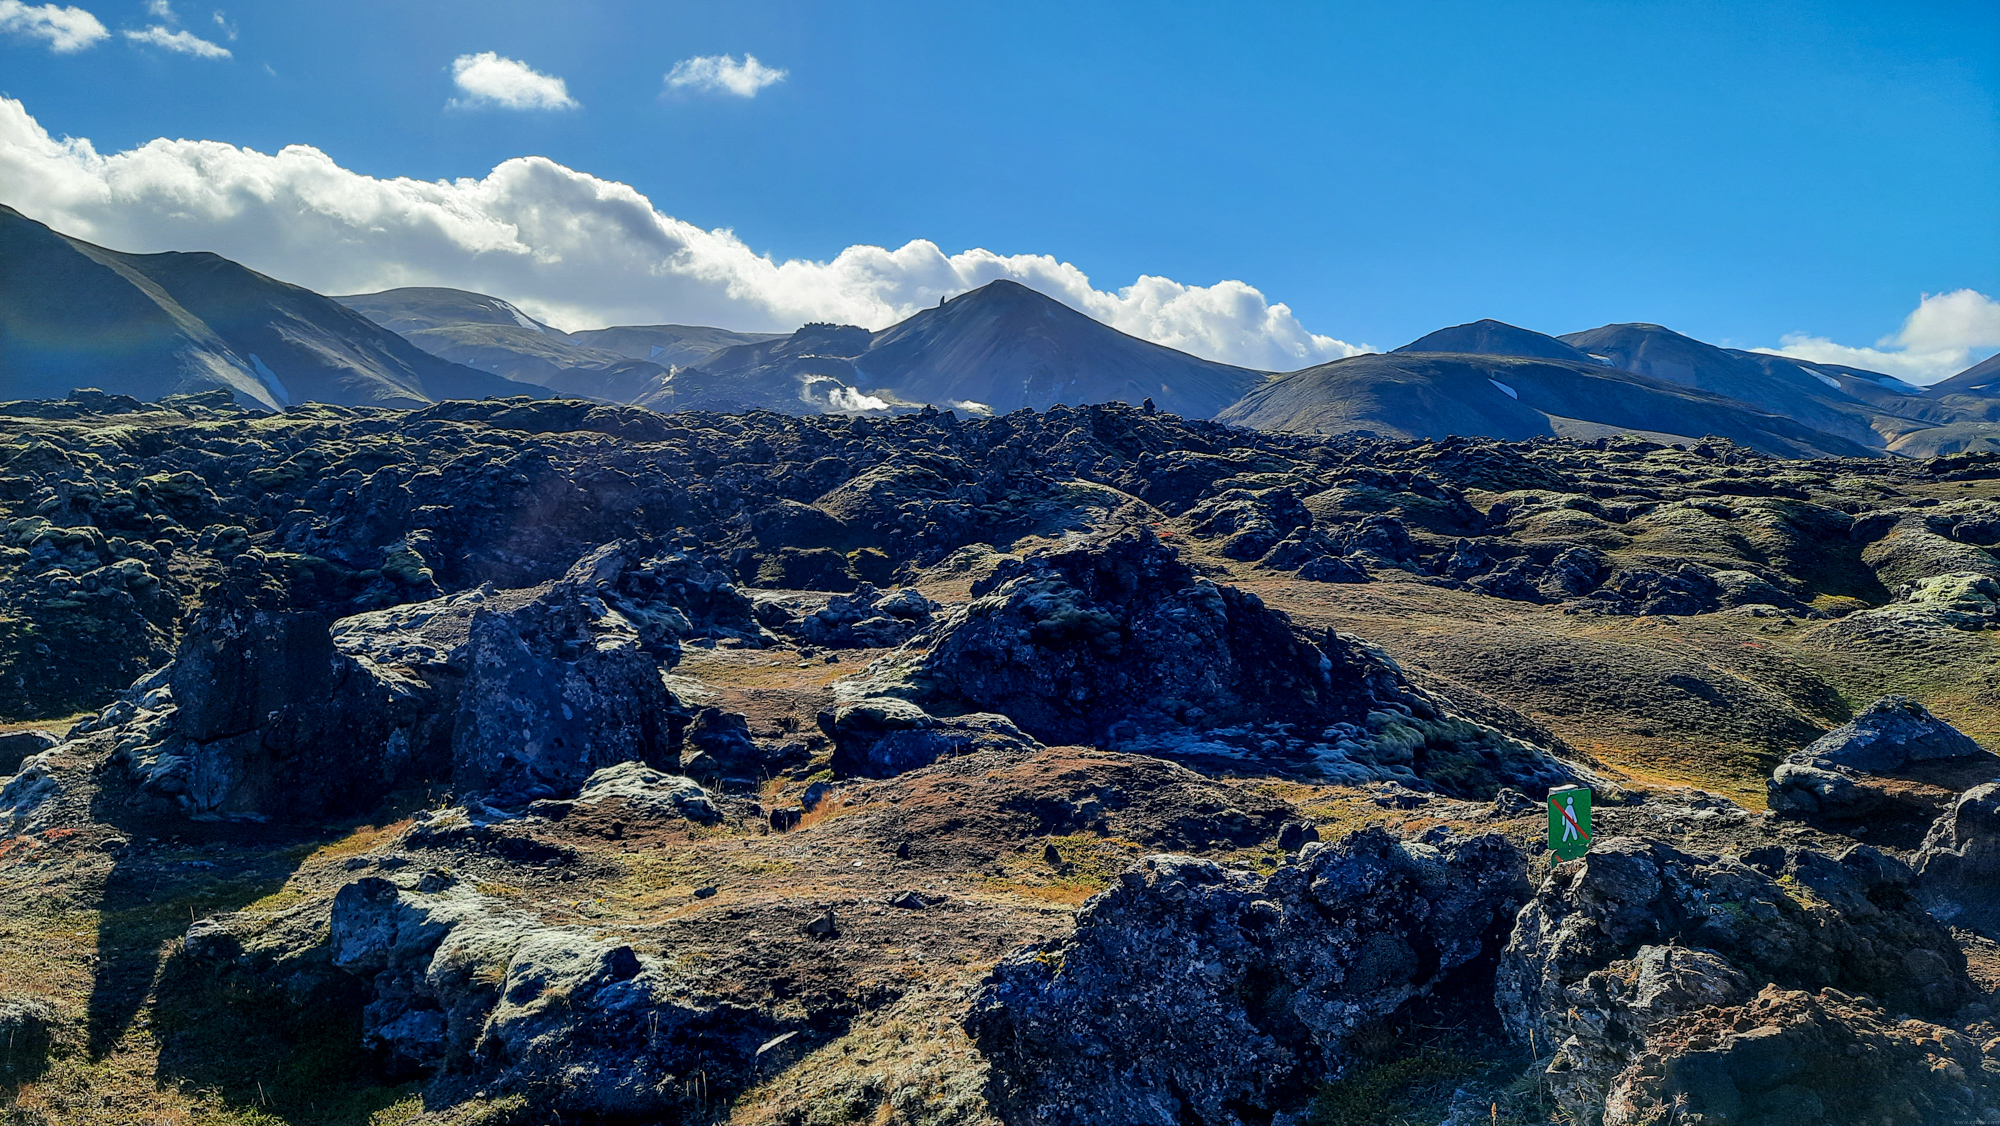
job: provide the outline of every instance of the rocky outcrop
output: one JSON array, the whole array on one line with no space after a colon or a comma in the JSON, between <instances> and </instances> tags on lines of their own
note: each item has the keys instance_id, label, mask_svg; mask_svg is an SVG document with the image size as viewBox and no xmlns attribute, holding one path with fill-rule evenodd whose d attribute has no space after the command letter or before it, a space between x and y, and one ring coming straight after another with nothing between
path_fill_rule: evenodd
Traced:
<instances>
[{"instance_id":1,"label":"rocky outcrop","mask_svg":"<svg viewBox=\"0 0 2000 1126\"><path fill-rule=\"evenodd\" d=\"M1553 1031L1560 1039L1552 1045L1535 1042L1530 1045L1539 1065L1546 1057L1546 1077L1552 1096L1572 1117L1588 1123L1604 1112L1612 1086L1647 1048L1647 1037L1661 1024L1681 1014L1709 1007L1732 1005L1749 997L1754 990L1746 976L1721 956L1705 950L1671 946L1641 946L1634 955L1588 974L1569 991L1576 1004L1562 1014L1563 1026Z\"/></svg>"},{"instance_id":2,"label":"rocky outcrop","mask_svg":"<svg viewBox=\"0 0 2000 1126\"><path fill-rule=\"evenodd\" d=\"M1737 1126L1820 1126L1827 1123L1945 1124L1990 1122L2000 1118L2000 1037L1987 1036L1985 1044L1957 1030L1922 1021L1900 1019L1871 1000L1828 989L1814 993L1772 985L1740 1004L1704 1006L1656 1025L1633 1062L1613 1079L1601 1102L1603 1126L1639 1126L1667 1122L1724 1122Z\"/></svg>"},{"instance_id":3,"label":"rocky outcrop","mask_svg":"<svg viewBox=\"0 0 2000 1126\"><path fill-rule=\"evenodd\" d=\"M1073 936L1013 954L992 971L965 1025L993 1066L994 1091L1008 1121L1019 1123L1233 1124L1296 1108L1351 1061L1347 1041L1359 1025L1389 1016L1497 949L1508 921L1526 894L1521 853L1500 835L1463 836L1441 830L1411 841L1370 829L1335 844L1312 844L1268 877L1180 856L1148 857L1082 908Z\"/></svg>"},{"instance_id":4,"label":"rocky outcrop","mask_svg":"<svg viewBox=\"0 0 2000 1126\"><path fill-rule=\"evenodd\" d=\"M466 651L467 678L460 694L452 743L454 780L463 791L483 791L500 803L573 796L592 772L621 762L640 761L664 770L671 764L682 709L664 684L659 663L639 629L584 590L564 582L528 605L509 611L481 611L472 621Z\"/></svg>"},{"instance_id":5,"label":"rocky outcrop","mask_svg":"<svg viewBox=\"0 0 2000 1126\"><path fill-rule=\"evenodd\" d=\"M802 765L810 756L803 742L787 739L760 739L752 735L746 717L717 707L705 707L696 712L684 732L677 769L699 779L722 782L738 788L753 788L778 771Z\"/></svg>"},{"instance_id":6,"label":"rocky outcrop","mask_svg":"<svg viewBox=\"0 0 2000 1126\"><path fill-rule=\"evenodd\" d=\"M366 807L400 784L438 773L449 736L435 690L424 681L336 651L326 617L315 612L266 609L226 600L208 605L198 616L170 666L135 685L124 700L81 729L118 729L115 758L153 801L192 816L310 819Z\"/></svg>"},{"instance_id":7,"label":"rocky outcrop","mask_svg":"<svg viewBox=\"0 0 2000 1126\"><path fill-rule=\"evenodd\" d=\"M666 820L684 820L711 825L723 816L710 793L691 779L654 770L641 762L628 762L599 770L590 776L573 803L574 808L593 809L608 803L615 805L625 816Z\"/></svg>"},{"instance_id":8,"label":"rocky outcrop","mask_svg":"<svg viewBox=\"0 0 2000 1126\"><path fill-rule=\"evenodd\" d=\"M837 775L885 778L931 764L937 760L987 750L1032 753L1040 744L1017 728L1007 717L989 713L972 713L942 718L930 715L907 700L880 695L844 703L818 715L819 727L835 744L831 765Z\"/></svg>"},{"instance_id":9,"label":"rocky outcrop","mask_svg":"<svg viewBox=\"0 0 2000 1126\"><path fill-rule=\"evenodd\" d=\"M1880 699L1851 721L1779 763L1767 785L1770 808L1783 815L1800 818L1834 831L1866 831L1876 840L1893 840L1887 833L1920 834L1966 784L2000 775L2000 758L1983 751L1979 745L1908 697L1892 696Z\"/></svg>"},{"instance_id":10,"label":"rocky outcrop","mask_svg":"<svg viewBox=\"0 0 2000 1126\"><path fill-rule=\"evenodd\" d=\"M35 831L40 825L52 799L58 795L62 785L51 766L51 751L22 760L12 775L0 781L0 839Z\"/></svg>"},{"instance_id":11,"label":"rocky outcrop","mask_svg":"<svg viewBox=\"0 0 2000 1126\"><path fill-rule=\"evenodd\" d=\"M519 1094L544 1113L676 1119L697 1095L684 1080L700 1072L713 1092L739 1090L752 1073L757 1047L780 1030L766 1015L723 1003L705 1003L681 990L659 961L626 945L509 913L464 885L446 882L418 891L373 876L342 887L331 908L331 965L368 983L362 1026L364 1041L404 1074L430 1075L439 1083L474 1083L492 1095Z\"/></svg>"},{"instance_id":12,"label":"rocky outcrop","mask_svg":"<svg viewBox=\"0 0 2000 1126\"><path fill-rule=\"evenodd\" d=\"M926 634L930 648L866 687L876 695L903 695L935 715L999 712L1044 744L1091 744L1188 761L1218 769L1260 768L1354 782L1391 777L1488 796L1501 784L1545 788L1568 773L1544 753L1452 715L1436 700L1409 684L1386 656L1345 634L1305 632L1251 594L1201 578L1146 528L1089 539L1023 560L1007 560L973 587L974 601Z\"/></svg>"},{"instance_id":13,"label":"rocky outcrop","mask_svg":"<svg viewBox=\"0 0 2000 1126\"><path fill-rule=\"evenodd\" d=\"M1587 1123L1606 1115L1606 1099L1631 1068L1656 1066L1679 1051L1661 1030L1683 1016L1746 1003L1767 984L1786 990L1868 995L1892 1011L1941 1018L1975 997L1962 950L1918 902L1916 877L1904 864L1866 845L1834 858L1815 851L1765 847L1742 859L1696 854L1631 837L1601 840L1586 857L1555 870L1518 916L1497 970L1495 998L1508 1030L1536 1050L1566 1111ZM1718 1093L1735 1079L1712 1077ZM1744 1078L1746 1092L1768 1079Z\"/></svg>"},{"instance_id":14,"label":"rocky outcrop","mask_svg":"<svg viewBox=\"0 0 2000 1126\"><path fill-rule=\"evenodd\" d=\"M1966 790L1932 828L1912 862L1921 879L1922 893L1933 914L1948 923L1972 929L2000 942L2000 780Z\"/></svg>"},{"instance_id":15,"label":"rocky outcrop","mask_svg":"<svg viewBox=\"0 0 2000 1126\"><path fill-rule=\"evenodd\" d=\"M616 540L586 554L569 569L560 584L581 598L601 601L605 612L621 618L644 650L669 664L678 660L680 640L692 638L726 639L757 648L771 640L756 620L753 603L721 570L713 570L688 552L671 550L653 541Z\"/></svg>"},{"instance_id":16,"label":"rocky outcrop","mask_svg":"<svg viewBox=\"0 0 2000 1126\"><path fill-rule=\"evenodd\" d=\"M0 778L15 773L24 760L58 745L61 741L59 737L50 732L34 729L0 733Z\"/></svg>"},{"instance_id":17,"label":"rocky outcrop","mask_svg":"<svg viewBox=\"0 0 2000 1126\"><path fill-rule=\"evenodd\" d=\"M864 581L851 594L831 596L822 607L796 606L797 598L772 595L757 598L759 619L803 645L835 649L893 647L909 639L932 620L939 607L912 586L886 592Z\"/></svg>"}]
</instances>

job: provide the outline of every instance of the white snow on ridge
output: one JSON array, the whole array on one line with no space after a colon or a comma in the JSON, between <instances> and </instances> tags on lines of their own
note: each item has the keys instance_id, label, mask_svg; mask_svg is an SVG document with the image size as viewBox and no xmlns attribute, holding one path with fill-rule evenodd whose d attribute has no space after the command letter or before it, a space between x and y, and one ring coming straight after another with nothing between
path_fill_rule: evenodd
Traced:
<instances>
[{"instance_id":1,"label":"white snow on ridge","mask_svg":"<svg viewBox=\"0 0 2000 1126\"><path fill-rule=\"evenodd\" d=\"M512 316L520 326L530 329L539 333L546 334L546 330L506 301L494 299L492 303L493 307Z\"/></svg>"},{"instance_id":2,"label":"white snow on ridge","mask_svg":"<svg viewBox=\"0 0 2000 1126\"><path fill-rule=\"evenodd\" d=\"M1827 386L1836 390L1841 389L1841 385L1838 380L1819 372L1810 372L1814 377Z\"/></svg>"},{"instance_id":3,"label":"white snow on ridge","mask_svg":"<svg viewBox=\"0 0 2000 1126\"><path fill-rule=\"evenodd\" d=\"M1488 382L1512 399L1518 400L1519 396L1516 390L1509 386L1498 381L1489 378Z\"/></svg>"},{"instance_id":4,"label":"white snow on ridge","mask_svg":"<svg viewBox=\"0 0 2000 1126\"><path fill-rule=\"evenodd\" d=\"M279 379L256 353L250 353L249 357L256 373L271 391L281 406L291 406L288 391Z\"/></svg>"}]
</instances>

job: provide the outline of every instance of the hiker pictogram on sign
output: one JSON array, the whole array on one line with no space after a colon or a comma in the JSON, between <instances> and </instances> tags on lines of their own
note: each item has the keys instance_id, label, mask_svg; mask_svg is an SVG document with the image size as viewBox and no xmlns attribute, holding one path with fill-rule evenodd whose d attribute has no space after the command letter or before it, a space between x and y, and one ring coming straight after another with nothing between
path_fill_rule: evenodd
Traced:
<instances>
[{"instance_id":1,"label":"hiker pictogram on sign","mask_svg":"<svg viewBox=\"0 0 2000 1126\"><path fill-rule=\"evenodd\" d=\"M1575 859L1587 852L1591 842L1591 791L1585 786L1568 786L1551 790L1548 797L1549 815L1548 846L1554 854L1564 859Z\"/></svg>"}]
</instances>

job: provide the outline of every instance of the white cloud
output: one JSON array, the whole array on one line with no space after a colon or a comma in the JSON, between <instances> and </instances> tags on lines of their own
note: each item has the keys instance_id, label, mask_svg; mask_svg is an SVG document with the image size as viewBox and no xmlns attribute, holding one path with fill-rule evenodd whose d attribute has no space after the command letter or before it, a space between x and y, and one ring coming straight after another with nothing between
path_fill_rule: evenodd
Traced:
<instances>
[{"instance_id":1,"label":"white cloud","mask_svg":"<svg viewBox=\"0 0 2000 1126\"><path fill-rule=\"evenodd\" d=\"M159 47L171 51L206 58L220 59L232 57L232 52L226 48L182 30L170 30L164 26L154 25L141 30L125 29L121 33L129 40Z\"/></svg>"},{"instance_id":2,"label":"white cloud","mask_svg":"<svg viewBox=\"0 0 2000 1126\"><path fill-rule=\"evenodd\" d=\"M1954 375L2000 347L2000 301L1968 288L1946 293L1922 295L1918 307L1909 314L1900 330L1877 341L1874 347L1843 346L1823 337L1792 333L1782 338L1782 348L1756 350L1810 361L1855 367L1893 375L1918 385L1929 385Z\"/></svg>"},{"instance_id":3,"label":"white cloud","mask_svg":"<svg viewBox=\"0 0 2000 1126\"><path fill-rule=\"evenodd\" d=\"M725 93L747 98L754 97L759 90L783 80L788 74L787 70L768 67L747 52L741 63L728 55L694 57L680 61L663 77L667 87L702 92Z\"/></svg>"},{"instance_id":4,"label":"white cloud","mask_svg":"<svg viewBox=\"0 0 2000 1126\"><path fill-rule=\"evenodd\" d=\"M377 179L342 168L320 150L295 144L270 155L218 142L159 139L128 151L100 155L87 139L52 138L19 101L0 97L0 182L9 185L7 203L61 231L123 250L209 249L277 277L332 295L415 285L458 287L501 297L546 322L573 329L616 324L687 323L783 332L811 320L884 327L958 293L1000 278L1017 280L1130 334L1245 367L1291 370L1363 350L1304 329L1291 311L1238 280L1201 288L1151 276L1116 291L1100 290L1075 266L1046 255L1001 255L981 248L949 254L924 239L894 249L852 245L829 261L779 260L758 253L727 229L706 230L659 212L638 190L536 157L509 159L478 180Z\"/></svg>"},{"instance_id":5,"label":"white cloud","mask_svg":"<svg viewBox=\"0 0 2000 1126\"><path fill-rule=\"evenodd\" d=\"M212 20L223 32L229 40L234 41L238 38L239 32L237 26L230 23L222 10L215 10L212 14Z\"/></svg>"},{"instance_id":6,"label":"white cloud","mask_svg":"<svg viewBox=\"0 0 2000 1126\"><path fill-rule=\"evenodd\" d=\"M157 19L172 22L177 21L177 16L173 11L168 0L147 0L146 7L148 13Z\"/></svg>"},{"instance_id":7,"label":"white cloud","mask_svg":"<svg viewBox=\"0 0 2000 1126\"><path fill-rule=\"evenodd\" d=\"M71 53L85 49L108 37L109 31L92 13L77 7L59 7L52 3L33 7L16 0L0 0L0 32L46 41L54 53Z\"/></svg>"},{"instance_id":8,"label":"white cloud","mask_svg":"<svg viewBox=\"0 0 2000 1126\"><path fill-rule=\"evenodd\" d=\"M468 96L464 99L453 99L449 104L455 107L491 105L520 110L578 108L579 104L569 94L562 78L537 72L524 63L488 51L458 56L452 64L453 79L457 87Z\"/></svg>"}]
</instances>

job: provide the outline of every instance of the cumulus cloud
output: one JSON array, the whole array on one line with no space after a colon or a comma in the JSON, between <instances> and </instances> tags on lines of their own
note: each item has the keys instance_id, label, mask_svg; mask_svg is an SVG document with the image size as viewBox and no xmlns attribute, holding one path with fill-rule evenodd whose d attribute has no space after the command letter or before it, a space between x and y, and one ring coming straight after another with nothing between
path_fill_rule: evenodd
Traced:
<instances>
[{"instance_id":1,"label":"cumulus cloud","mask_svg":"<svg viewBox=\"0 0 2000 1126\"><path fill-rule=\"evenodd\" d=\"M449 102L454 108L490 105L521 110L578 108L580 104L570 96L562 78L537 72L524 63L489 51L459 56L452 65L454 83L467 97Z\"/></svg>"},{"instance_id":2,"label":"cumulus cloud","mask_svg":"<svg viewBox=\"0 0 2000 1126\"><path fill-rule=\"evenodd\" d=\"M239 33L237 26L229 22L223 10L215 10L212 14L212 20L230 41L237 40Z\"/></svg>"},{"instance_id":3,"label":"cumulus cloud","mask_svg":"<svg viewBox=\"0 0 2000 1126\"><path fill-rule=\"evenodd\" d=\"M109 31L92 13L78 7L60 7L52 3L32 7L18 0L0 0L0 33L46 41L54 53L71 53L85 49L108 37Z\"/></svg>"},{"instance_id":4,"label":"cumulus cloud","mask_svg":"<svg viewBox=\"0 0 2000 1126\"><path fill-rule=\"evenodd\" d=\"M747 52L741 62L728 55L694 57L680 61L663 77L667 88L730 94L746 98L754 97L759 90L783 80L789 71L766 66Z\"/></svg>"},{"instance_id":5,"label":"cumulus cloud","mask_svg":"<svg viewBox=\"0 0 2000 1126\"><path fill-rule=\"evenodd\" d=\"M1840 345L1827 338L1803 334L1789 334L1782 338L1782 347L1755 350L1817 362L1855 367L1889 374L1919 385L1929 385L1954 375L2000 347L2000 301L1968 288L1945 293L1921 295L1919 306L1908 315L1899 331L1879 339L1872 348Z\"/></svg>"},{"instance_id":6,"label":"cumulus cloud","mask_svg":"<svg viewBox=\"0 0 2000 1126\"><path fill-rule=\"evenodd\" d=\"M1202 287L1149 276L1115 291L1098 289L1078 267L1047 255L1003 255L980 248L949 254L925 239L894 248L853 245L828 261L780 260L758 253L727 229L708 230L661 213L638 190L536 157L509 159L482 178L445 181L375 178L344 169L318 149L294 144L271 155L219 142L159 139L127 151L101 155L87 139L52 138L18 101L0 97L0 184L8 185L8 204L64 232L123 250L210 249L268 274L332 295L417 285L457 287L501 297L546 322L573 329L619 324L688 323L784 332L812 320L884 327L955 294L1004 277L1023 283L1130 334L1245 367L1288 371L1363 350L1304 329L1290 309L1238 280Z\"/></svg>"},{"instance_id":7,"label":"cumulus cloud","mask_svg":"<svg viewBox=\"0 0 2000 1126\"><path fill-rule=\"evenodd\" d=\"M124 29L121 34L129 40L162 48L171 51L203 58L219 59L232 57L232 51L184 30L171 30L161 25L153 25L142 30Z\"/></svg>"}]
</instances>

